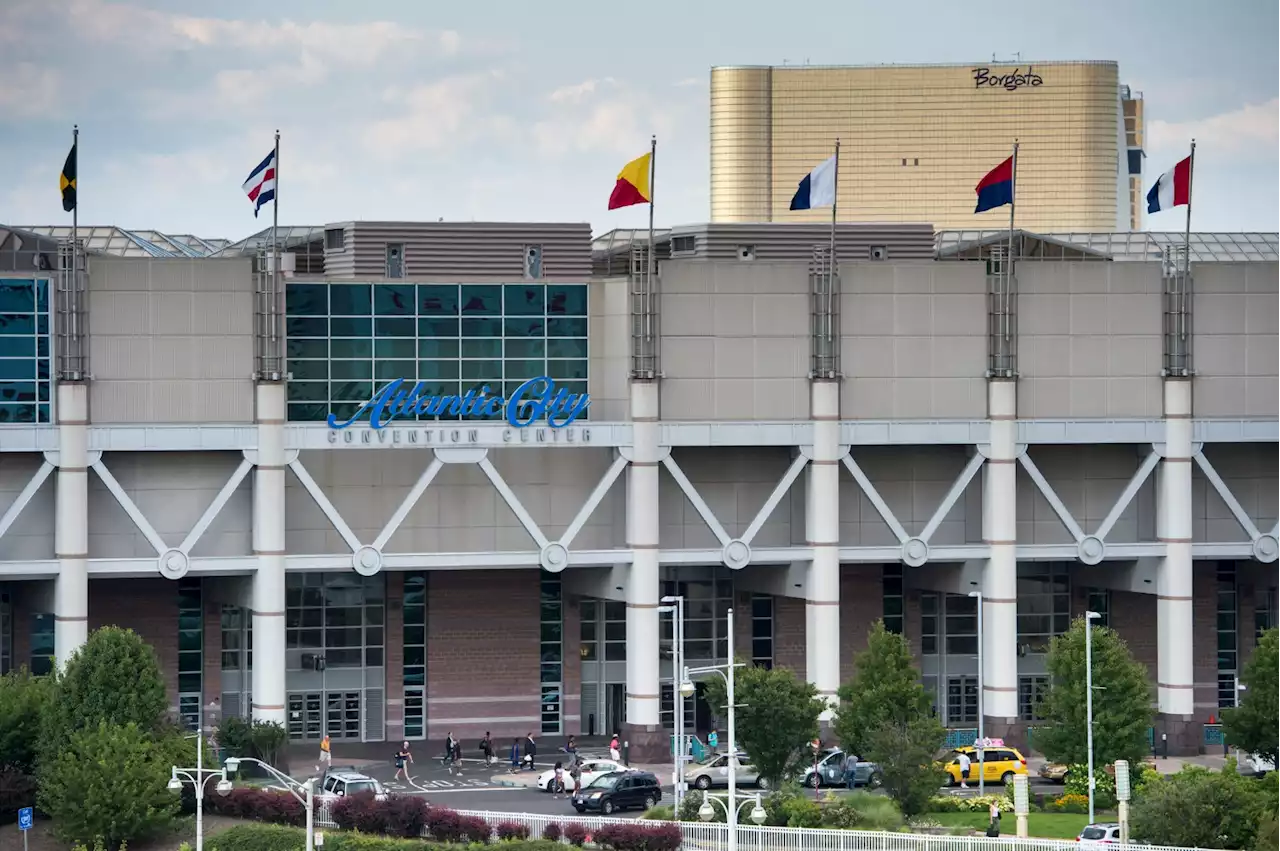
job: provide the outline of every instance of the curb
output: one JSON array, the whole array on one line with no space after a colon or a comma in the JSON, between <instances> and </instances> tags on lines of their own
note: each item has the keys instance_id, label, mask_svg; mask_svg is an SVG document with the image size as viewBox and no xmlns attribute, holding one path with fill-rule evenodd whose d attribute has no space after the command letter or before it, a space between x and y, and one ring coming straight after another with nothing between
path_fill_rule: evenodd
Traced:
<instances>
[{"instance_id":1,"label":"curb","mask_svg":"<svg viewBox=\"0 0 1280 851\"><path fill-rule=\"evenodd\" d=\"M511 788L521 788L533 790L537 789L536 785L531 785L508 779L504 776L498 775L490 777L490 782L496 785Z\"/></svg>"}]
</instances>

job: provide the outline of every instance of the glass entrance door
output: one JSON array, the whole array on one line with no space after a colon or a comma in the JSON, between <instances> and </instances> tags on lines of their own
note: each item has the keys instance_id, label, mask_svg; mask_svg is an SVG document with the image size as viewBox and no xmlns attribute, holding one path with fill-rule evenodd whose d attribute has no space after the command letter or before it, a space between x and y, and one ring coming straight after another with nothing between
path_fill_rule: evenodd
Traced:
<instances>
[{"instance_id":1,"label":"glass entrance door","mask_svg":"<svg viewBox=\"0 0 1280 851\"><path fill-rule=\"evenodd\" d=\"M333 740L361 740L362 693L358 690L345 691L313 692L295 692L288 695L288 732L290 741L318 741L326 734Z\"/></svg>"},{"instance_id":2,"label":"glass entrance door","mask_svg":"<svg viewBox=\"0 0 1280 851\"><path fill-rule=\"evenodd\" d=\"M361 691L344 691L342 692L327 692L326 697L326 731L332 739L360 740L361 736Z\"/></svg>"},{"instance_id":3,"label":"glass entrance door","mask_svg":"<svg viewBox=\"0 0 1280 851\"><path fill-rule=\"evenodd\" d=\"M304 693L289 693L288 698L288 735L290 740L321 740L323 695L317 692L306 692Z\"/></svg>"}]
</instances>

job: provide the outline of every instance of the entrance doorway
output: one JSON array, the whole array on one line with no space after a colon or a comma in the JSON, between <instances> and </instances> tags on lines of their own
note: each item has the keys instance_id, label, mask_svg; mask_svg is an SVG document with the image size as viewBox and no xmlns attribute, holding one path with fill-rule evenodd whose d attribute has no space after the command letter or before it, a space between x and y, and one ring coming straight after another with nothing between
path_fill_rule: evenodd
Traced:
<instances>
[{"instance_id":1,"label":"entrance doorway","mask_svg":"<svg viewBox=\"0 0 1280 851\"><path fill-rule=\"evenodd\" d=\"M288 736L291 741L319 741L326 733L331 739L360 741L361 737L361 691L309 692L296 692L288 694Z\"/></svg>"},{"instance_id":2,"label":"entrance doorway","mask_svg":"<svg viewBox=\"0 0 1280 851\"><path fill-rule=\"evenodd\" d=\"M625 684L612 683L606 685L606 696L605 717L607 722L606 728L600 732L604 735L611 736L616 733L620 733L625 717Z\"/></svg>"}]
</instances>

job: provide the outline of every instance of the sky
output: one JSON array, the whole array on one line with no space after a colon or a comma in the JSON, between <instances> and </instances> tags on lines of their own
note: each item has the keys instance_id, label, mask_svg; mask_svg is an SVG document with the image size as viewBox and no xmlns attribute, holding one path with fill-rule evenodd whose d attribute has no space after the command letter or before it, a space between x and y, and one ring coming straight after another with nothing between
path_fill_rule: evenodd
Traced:
<instances>
[{"instance_id":1,"label":"sky","mask_svg":"<svg viewBox=\"0 0 1280 851\"><path fill-rule=\"evenodd\" d=\"M708 91L711 66L752 64L865 64L1010 60L1101 59L1118 61L1122 80L1145 96L1149 181L1185 155L1190 137L1198 139L1193 224L1195 231L1277 231L1280 203L1278 5L1274 0L1067 0L1055 3L991 4L937 0L901 4L852 0L649 0L643 3L403 0L218 0L0 0L0 222L25 225L68 224L56 186L75 122L80 125L80 222L239 239L271 223L269 206L256 221L240 185L281 134L280 224L318 224L349 220L589 221L596 232L647 225L647 207L608 212L605 205L619 168L659 137L655 205L659 226L703 222L709 215ZM1181 210L1147 217L1150 230L1182 230Z\"/></svg>"}]
</instances>

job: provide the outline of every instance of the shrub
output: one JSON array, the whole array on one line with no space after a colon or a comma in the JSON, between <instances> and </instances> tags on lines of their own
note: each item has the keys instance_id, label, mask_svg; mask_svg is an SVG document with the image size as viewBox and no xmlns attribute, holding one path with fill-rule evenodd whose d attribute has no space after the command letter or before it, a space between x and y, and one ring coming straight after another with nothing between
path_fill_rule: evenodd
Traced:
<instances>
[{"instance_id":1,"label":"shrub","mask_svg":"<svg viewBox=\"0 0 1280 851\"><path fill-rule=\"evenodd\" d=\"M496 834L499 840L524 840L529 838L531 831L529 826L522 823L511 821L501 821L496 826Z\"/></svg>"},{"instance_id":2,"label":"shrub","mask_svg":"<svg viewBox=\"0 0 1280 851\"><path fill-rule=\"evenodd\" d=\"M931 797L927 810L934 813L955 812L988 812L991 804L995 803L1002 813L1012 812L1014 808L1012 800L1008 797L1001 795L987 795L965 798L943 795Z\"/></svg>"},{"instance_id":3,"label":"shrub","mask_svg":"<svg viewBox=\"0 0 1280 851\"><path fill-rule=\"evenodd\" d=\"M18 810L31 805L36 793L36 781L35 777L15 769L0 768L0 824L16 822Z\"/></svg>"},{"instance_id":4,"label":"shrub","mask_svg":"<svg viewBox=\"0 0 1280 851\"><path fill-rule=\"evenodd\" d=\"M228 796L213 795L205 798L206 812L237 818L248 819L277 825L300 826L305 825L305 808L292 794L282 791L242 787L233 789Z\"/></svg>"},{"instance_id":5,"label":"shrub","mask_svg":"<svg viewBox=\"0 0 1280 851\"><path fill-rule=\"evenodd\" d=\"M1133 840L1159 845L1188 847L1244 849L1254 847L1261 821L1269 808L1271 792L1265 784L1276 782L1273 776L1260 781L1240 776L1230 763L1223 771L1215 773L1194 765L1149 784L1143 797L1132 802L1131 831Z\"/></svg>"},{"instance_id":6,"label":"shrub","mask_svg":"<svg viewBox=\"0 0 1280 851\"><path fill-rule=\"evenodd\" d=\"M615 824L604 825L594 833L593 839L600 847L614 851L676 851L681 847L683 836L679 826L674 824L648 825L634 823L626 824Z\"/></svg>"},{"instance_id":7,"label":"shrub","mask_svg":"<svg viewBox=\"0 0 1280 851\"><path fill-rule=\"evenodd\" d=\"M586 826L578 822L570 822L564 826L563 837L571 846L578 847L582 847L586 842L590 834Z\"/></svg>"},{"instance_id":8,"label":"shrub","mask_svg":"<svg viewBox=\"0 0 1280 851\"><path fill-rule=\"evenodd\" d=\"M492 837L493 829L486 820L477 816L460 816L461 839L468 842L483 844L487 844Z\"/></svg>"},{"instance_id":9,"label":"shrub","mask_svg":"<svg viewBox=\"0 0 1280 851\"><path fill-rule=\"evenodd\" d=\"M224 718L217 729L216 739L226 755L258 759L271 765L276 765L280 751L287 739L287 732L283 726L275 722L261 721L250 721L234 716ZM260 769L252 764L246 764L240 771L253 775L260 773Z\"/></svg>"},{"instance_id":10,"label":"shrub","mask_svg":"<svg viewBox=\"0 0 1280 851\"><path fill-rule=\"evenodd\" d=\"M862 817L859 811L847 797L842 797L824 805L821 810L822 827L834 829L857 829L861 827Z\"/></svg>"},{"instance_id":11,"label":"shrub","mask_svg":"<svg viewBox=\"0 0 1280 851\"><path fill-rule=\"evenodd\" d=\"M1275 813L1263 818L1259 825L1255 845L1255 851L1272 851L1280 845L1280 829Z\"/></svg>"},{"instance_id":12,"label":"shrub","mask_svg":"<svg viewBox=\"0 0 1280 851\"><path fill-rule=\"evenodd\" d=\"M398 795L392 794L383 802L375 802L385 814L384 832L392 836L408 838L419 838L423 835L429 806L422 798L411 795Z\"/></svg>"},{"instance_id":13,"label":"shrub","mask_svg":"<svg viewBox=\"0 0 1280 851\"><path fill-rule=\"evenodd\" d=\"M676 813L676 820L684 822L701 822L698 812L702 805L704 797L701 792L690 792L685 795ZM725 823L726 819L724 809L712 803L713 815L709 823ZM719 797L722 803L726 799L722 796L708 796L712 797Z\"/></svg>"},{"instance_id":14,"label":"shrub","mask_svg":"<svg viewBox=\"0 0 1280 851\"><path fill-rule=\"evenodd\" d=\"M52 699L53 681L50 677L35 677L24 668L0 677L0 769L9 769L28 774L34 773L42 720Z\"/></svg>"},{"instance_id":15,"label":"shrub","mask_svg":"<svg viewBox=\"0 0 1280 851\"><path fill-rule=\"evenodd\" d=\"M244 824L233 827L207 840L205 844L207 851L302 851L305 847L305 836L303 832L294 828L275 825ZM326 835L326 851L333 851L330 847L332 835Z\"/></svg>"},{"instance_id":16,"label":"shrub","mask_svg":"<svg viewBox=\"0 0 1280 851\"><path fill-rule=\"evenodd\" d=\"M796 796L784 801L781 808L785 819L785 826L792 827L815 828L821 826L822 818L821 809L815 801L806 796Z\"/></svg>"},{"instance_id":17,"label":"shrub","mask_svg":"<svg viewBox=\"0 0 1280 851\"><path fill-rule=\"evenodd\" d=\"M641 817L643 820L658 821L672 821L676 820L674 809L671 805L657 805L644 812Z\"/></svg>"},{"instance_id":18,"label":"shrub","mask_svg":"<svg viewBox=\"0 0 1280 851\"><path fill-rule=\"evenodd\" d=\"M543 839L554 842L559 842L564 834L564 830L561 824L557 822L551 822L544 827L542 834Z\"/></svg>"},{"instance_id":19,"label":"shrub","mask_svg":"<svg viewBox=\"0 0 1280 851\"><path fill-rule=\"evenodd\" d=\"M1094 793L1095 807L1099 809L1110 809L1116 805L1115 777L1101 767L1095 766L1095 782ZM1064 792L1069 795L1088 797L1088 776L1087 765L1072 765L1064 782Z\"/></svg>"},{"instance_id":20,"label":"shrub","mask_svg":"<svg viewBox=\"0 0 1280 851\"><path fill-rule=\"evenodd\" d=\"M1088 814L1088 796L1072 793L1068 793L1057 797L1048 804L1048 810L1051 812L1077 814Z\"/></svg>"},{"instance_id":21,"label":"shrub","mask_svg":"<svg viewBox=\"0 0 1280 851\"><path fill-rule=\"evenodd\" d=\"M147 838L169 823L177 811L179 799L167 790L171 765L164 758L163 750L150 734L132 723L125 726L112 726L102 721L96 728L73 733L42 773L37 799L39 806L54 819L55 831L66 841L90 841L101 836L108 847L115 848L121 841Z\"/></svg>"},{"instance_id":22,"label":"shrub","mask_svg":"<svg viewBox=\"0 0 1280 851\"><path fill-rule=\"evenodd\" d=\"M895 831L903 826L904 820L901 811L892 799L882 795L877 795L861 790L844 797L842 801L857 814L856 824L861 829L887 831ZM823 807L824 824L827 819L827 812L830 807Z\"/></svg>"},{"instance_id":23,"label":"shrub","mask_svg":"<svg viewBox=\"0 0 1280 851\"><path fill-rule=\"evenodd\" d=\"M340 829L357 831L370 834L385 834L390 832L386 810L376 798L373 792L364 792L344 797L335 802L330 809L331 817Z\"/></svg>"}]
</instances>

